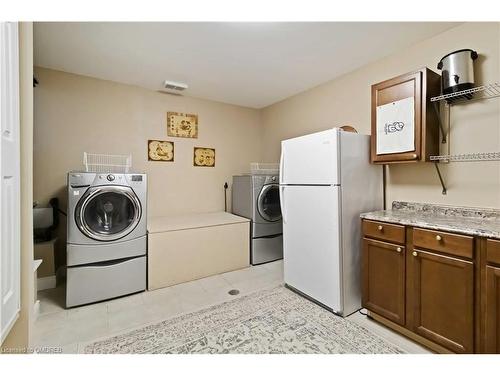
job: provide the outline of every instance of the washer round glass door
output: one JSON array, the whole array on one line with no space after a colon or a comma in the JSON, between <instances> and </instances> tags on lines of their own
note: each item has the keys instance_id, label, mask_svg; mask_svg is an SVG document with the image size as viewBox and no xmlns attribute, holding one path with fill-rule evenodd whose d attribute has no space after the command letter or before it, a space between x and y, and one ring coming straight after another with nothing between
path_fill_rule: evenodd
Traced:
<instances>
[{"instance_id":1,"label":"washer round glass door","mask_svg":"<svg viewBox=\"0 0 500 375\"><path fill-rule=\"evenodd\" d=\"M112 241L123 237L132 232L139 222L142 214L141 205L136 195L130 187L122 186L100 186L90 188L83 196L79 202L75 210L75 218L78 228L87 236L93 239L101 241Z\"/></svg>"},{"instance_id":2,"label":"washer round glass door","mask_svg":"<svg viewBox=\"0 0 500 375\"><path fill-rule=\"evenodd\" d=\"M282 218L281 213L279 193L279 184L270 184L264 186L259 194L257 204L257 208L259 213L265 220L273 222L278 221Z\"/></svg>"}]
</instances>

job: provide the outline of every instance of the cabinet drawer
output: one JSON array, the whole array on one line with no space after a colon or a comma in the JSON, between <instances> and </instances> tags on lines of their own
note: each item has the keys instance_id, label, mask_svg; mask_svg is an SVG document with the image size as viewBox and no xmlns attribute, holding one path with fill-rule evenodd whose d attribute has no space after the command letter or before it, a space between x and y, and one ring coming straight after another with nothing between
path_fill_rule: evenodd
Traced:
<instances>
[{"instance_id":1,"label":"cabinet drawer","mask_svg":"<svg viewBox=\"0 0 500 375\"><path fill-rule=\"evenodd\" d=\"M438 231L414 228L413 231L413 243L415 247L434 250L444 253L469 258L473 258L473 237Z\"/></svg>"},{"instance_id":2,"label":"cabinet drawer","mask_svg":"<svg viewBox=\"0 0 500 375\"><path fill-rule=\"evenodd\" d=\"M388 241L400 244L405 244L405 227L401 225L390 224L383 222L373 221L367 220L363 220L363 233L365 236Z\"/></svg>"},{"instance_id":3,"label":"cabinet drawer","mask_svg":"<svg viewBox=\"0 0 500 375\"><path fill-rule=\"evenodd\" d=\"M487 262L498 264L500 265L500 241L496 240L492 240L488 239L487 241L487 245L486 256Z\"/></svg>"}]
</instances>

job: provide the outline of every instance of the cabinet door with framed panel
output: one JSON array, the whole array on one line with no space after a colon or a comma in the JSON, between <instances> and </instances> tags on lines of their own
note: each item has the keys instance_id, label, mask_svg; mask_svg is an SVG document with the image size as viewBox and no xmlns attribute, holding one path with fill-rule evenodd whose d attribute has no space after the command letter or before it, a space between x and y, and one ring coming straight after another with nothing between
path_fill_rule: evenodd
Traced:
<instances>
[{"instance_id":1,"label":"cabinet door with framed panel","mask_svg":"<svg viewBox=\"0 0 500 375\"><path fill-rule=\"evenodd\" d=\"M430 156L439 154L439 126L437 114L432 107L430 97L440 95L440 75L426 68L422 69L381 82L372 86L371 120L371 162L383 164L407 162L428 161Z\"/></svg>"},{"instance_id":2,"label":"cabinet door with framed panel","mask_svg":"<svg viewBox=\"0 0 500 375\"><path fill-rule=\"evenodd\" d=\"M405 251L404 246L375 240L364 238L362 252L362 306L367 309L401 325L405 325Z\"/></svg>"},{"instance_id":3,"label":"cabinet door with framed panel","mask_svg":"<svg viewBox=\"0 0 500 375\"><path fill-rule=\"evenodd\" d=\"M484 310L482 316L484 320L484 351L487 353L493 353L500 354L500 241L496 240L487 240L486 251L485 280L484 289L482 294Z\"/></svg>"},{"instance_id":4,"label":"cabinet door with framed panel","mask_svg":"<svg viewBox=\"0 0 500 375\"><path fill-rule=\"evenodd\" d=\"M496 267L488 265L486 268L486 283L485 288L486 292L485 317L485 328L484 347L486 353L493 353L500 354L500 266Z\"/></svg>"},{"instance_id":5,"label":"cabinet door with framed panel","mask_svg":"<svg viewBox=\"0 0 500 375\"><path fill-rule=\"evenodd\" d=\"M412 331L456 353L474 353L474 267L472 261L416 248L408 256L410 257L408 273L408 308L413 324Z\"/></svg>"}]
</instances>

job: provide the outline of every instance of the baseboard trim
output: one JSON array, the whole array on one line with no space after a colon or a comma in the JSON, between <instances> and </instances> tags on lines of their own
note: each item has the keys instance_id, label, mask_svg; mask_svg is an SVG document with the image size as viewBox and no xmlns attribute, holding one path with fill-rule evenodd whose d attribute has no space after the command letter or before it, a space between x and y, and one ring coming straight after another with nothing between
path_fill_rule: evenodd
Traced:
<instances>
[{"instance_id":1,"label":"baseboard trim","mask_svg":"<svg viewBox=\"0 0 500 375\"><path fill-rule=\"evenodd\" d=\"M419 344L424 346L437 353L442 354L456 354L448 349L425 338L420 336L404 327L400 326L397 324L367 309L368 315L376 321L401 334L405 336Z\"/></svg>"},{"instance_id":2,"label":"baseboard trim","mask_svg":"<svg viewBox=\"0 0 500 375\"><path fill-rule=\"evenodd\" d=\"M38 291L42 290L51 289L56 287L56 277L57 276L53 275L52 276L42 277L37 279L37 289Z\"/></svg>"}]
</instances>

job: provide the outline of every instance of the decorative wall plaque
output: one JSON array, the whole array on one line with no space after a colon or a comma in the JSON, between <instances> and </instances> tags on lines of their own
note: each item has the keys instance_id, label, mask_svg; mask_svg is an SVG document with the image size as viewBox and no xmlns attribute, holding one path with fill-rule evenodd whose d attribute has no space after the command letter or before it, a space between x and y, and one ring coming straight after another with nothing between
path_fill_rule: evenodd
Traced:
<instances>
[{"instance_id":1,"label":"decorative wall plaque","mask_svg":"<svg viewBox=\"0 0 500 375\"><path fill-rule=\"evenodd\" d=\"M211 148L205 148L195 147L194 150L194 155L193 164L194 166L205 167L215 167L215 149Z\"/></svg>"},{"instance_id":2,"label":"decorative wall plaque","mask_svg":"<svg viewBox=\"0 0 500 375\"><path fill-rule=\"evenodd\" d=\"M188 114L173 112L167 112L167 136L190 138L198 138L198 116L194 114Z\"/></svg>"},{"instance_id":3,"label":"decorative wall plaque","mask_svg":"<svg viewBox=\"0 0 500 375\"><path fill-rule=\"evenodd\" d=\"M153 140L148 140L148 161L167 161L174 162L174 143L169 141Z\"/></svg>"}]
</instances>

